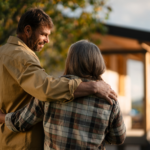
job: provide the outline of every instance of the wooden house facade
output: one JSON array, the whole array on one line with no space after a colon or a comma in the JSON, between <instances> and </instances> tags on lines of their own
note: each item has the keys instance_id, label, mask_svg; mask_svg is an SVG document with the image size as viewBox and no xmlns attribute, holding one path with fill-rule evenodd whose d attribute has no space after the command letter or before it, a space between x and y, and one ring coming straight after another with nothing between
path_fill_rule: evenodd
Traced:
<instances>
[{"instance_id":1,"label":"wooden house facade","mask_svg":"<svg viewBox=\"0 0 150 150\"><path fill-rule=\"evenodd\" d=\"M136 30L125 28L115 26L107 25L109 31L108 34L103 36L98 33L92 37L100 39L101 43L99 46L105 61L107 69L102 78L111 85L113 89L117 92L120 105L123 115L127 130L127 137L125 143L117 149L123 150L126 145L139 145L141 148L143 150L149 147L150 137L150 32ZM127 73L130 67L130 61L137 62L142 66L139 73L133 65L133 70L130 69L133 73L135 72L134 76L137 81L141 83L140 88L143 93L143 97L141 98L139 108L141 112L134 115L130 112L134 111L132 110L137 111L133 108L133 104L132 93L131 88L132 84L130 75ZM137 78L139 74L140 74L140 79ZM134 87L138 89L140 87ZM137 93L138 96L138 90Z\"/></svg>"}]
</instances>

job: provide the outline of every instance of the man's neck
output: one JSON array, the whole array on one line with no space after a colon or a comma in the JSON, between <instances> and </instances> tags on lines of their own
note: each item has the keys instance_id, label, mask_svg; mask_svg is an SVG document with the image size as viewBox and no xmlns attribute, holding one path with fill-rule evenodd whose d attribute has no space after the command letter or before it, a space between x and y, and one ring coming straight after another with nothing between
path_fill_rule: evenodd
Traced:
<instances>
[{"instance_id":1,"label":"man's neck","mask_svg":"<svg viewBox=\"0 0 150 150\"><path fill-rule=\"evenodd\" d=\"M17 34L17 37L20 39L27 45L27 40L25 36L26 35L21 34Z\"/></svg>"}]
</instances>

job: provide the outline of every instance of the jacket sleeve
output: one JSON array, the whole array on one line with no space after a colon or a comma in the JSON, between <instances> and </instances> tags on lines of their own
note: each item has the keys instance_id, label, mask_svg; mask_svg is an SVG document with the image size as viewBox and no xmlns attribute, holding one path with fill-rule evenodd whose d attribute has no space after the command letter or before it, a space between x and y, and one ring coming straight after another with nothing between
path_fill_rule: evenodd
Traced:
<instances>
[{"instance_id":1,"label":"jacket sleeve","mask_svg":"<svg viewBox=\"0 0 150 150\"><path fill-rule=\"evenodd\" d=\"M8 113L5 118L5 123L7 127L11 130L15 132L19 132L22 131L22 132L26 131L34 125L39 122L43 120L44 112L44 102L42 102L35 98L34 100L34 98L29 102L31 103L29 103L21 109L17 111L12 113Z\"/></svg>"},{"instance_id":2,"label":"jacket sleeve","mask_svg":"<svg viewBox=\"0 0 150 150\"><path fill-rule=\"evenodd\" d=\"M123 143L126 137L126 129L123 119L120 109L119 103L118 102L114 102L110 118L109 126L107 130L107 133L105 138L106 142L110 143L108 144L113 144L118 145Z\"/></svg>"},{"instance_id":3,"label":"jacket sleeve","mask_svg":"<svg viewBox=\"0 0 150 150\"><path fill-rule=\"evenodd\" d=\"M6 62L5 65L6 68L14 79L15 79L22 88L25 91L29 94L38 99L42 101L56 101L56 100L65 102L73 100L74 96L74 92L81 82L81 80L79 79L74 79L70 80L64 77L60 78L55 78L47 74L41 66L38 60L34 59L30 56L31 58L26 61L24 57L29 57L27 56L18 55L19 58L11 59L10 57L9 62ZM23 60L17 60L22 57Z\"/></svg>"}]
</instances>

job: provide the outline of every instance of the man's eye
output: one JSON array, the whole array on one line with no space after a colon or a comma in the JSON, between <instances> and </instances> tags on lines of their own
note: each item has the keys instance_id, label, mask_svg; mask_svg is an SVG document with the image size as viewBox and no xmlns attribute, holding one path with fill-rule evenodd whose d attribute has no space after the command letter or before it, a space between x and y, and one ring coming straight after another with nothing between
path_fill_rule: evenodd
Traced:
<instances>
[{"instance_id":1,"label":"man's eye","mask_svg":"<svg viewBox=\"0 0 150 150\"><path fill-rule=\"evenodd\" d=\"M47 36L47 35L43 33L44 34L40 34L43 36Z\"/></svg>"}]
</instances>

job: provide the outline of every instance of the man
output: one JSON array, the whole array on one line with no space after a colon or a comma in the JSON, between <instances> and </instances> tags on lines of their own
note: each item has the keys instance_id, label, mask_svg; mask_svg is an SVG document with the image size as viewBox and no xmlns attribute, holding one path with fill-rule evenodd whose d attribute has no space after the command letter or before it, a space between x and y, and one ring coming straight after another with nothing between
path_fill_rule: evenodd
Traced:
<instances>
[{"instance_id":1,"label":"man","mask_svg":"<svg viewBox=\"0 0 150 150\"><path fill-rule=\"evenodd\" d=\"M17 30L17 37L10 36L6 44L0 47L0 90L0 109L5 113L13 112L21 108L25 105L34 97L35 97L42 101L54 101L58 100L64 102L73 100L74 97L78 97L87 95L91 94L95 94L100 97L104 97L111 103L112 103L110 98L116 99L116 95L110 88L107 84L102 81L96 82L83 83L80 79L69 80L65 78L57 79L54 78L45 73L43 68L40 65L39 59L37 57L34 52L39 51L43 48L44 44L49 42L49 35L53 26L52 20L50 18L46 13L39 9L32 9L23 14L19 22ZM43 137L42 124L40 123L35 125L31 130L25 133L12 133L3 123L0 127L0 150L41 150L43 146Z\"/></svg>"}]
</instances>

